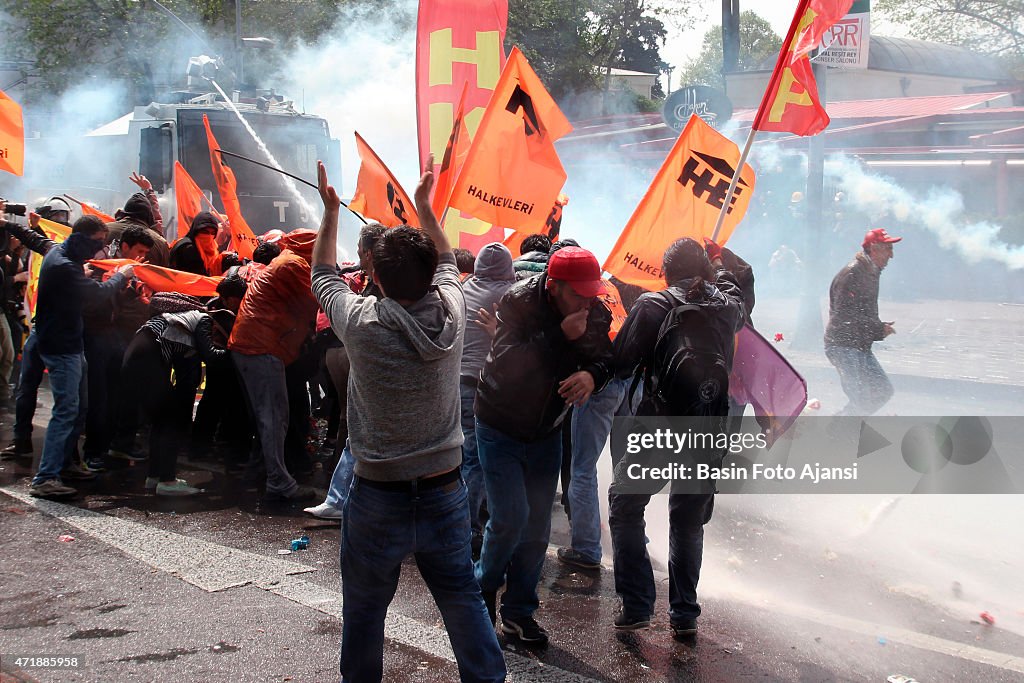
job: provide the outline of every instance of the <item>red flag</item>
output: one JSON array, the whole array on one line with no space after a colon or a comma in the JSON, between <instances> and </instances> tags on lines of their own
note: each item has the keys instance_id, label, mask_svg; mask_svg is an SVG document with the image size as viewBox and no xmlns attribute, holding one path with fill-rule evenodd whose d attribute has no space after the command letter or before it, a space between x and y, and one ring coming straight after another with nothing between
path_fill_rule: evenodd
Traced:
<instances>
[{"instance_id":1,"label":"red flag","mask_svg":"<svg viewBox=\"0 0 1024 683\"><path fill-rule=\"evenodd\" d=\"M395 227L399 225L408 225L419 228L418 218L413 202L386 166L360 135L355 132L357 150L361 160L355 193L349 205L350 209L376 221L387 227Z\"/></svg>"},{"instance_id":2,"label":"red flag","mask_svg":"<svg viewBox=\"0 0 1024 683\"><path fill-rule=\"evenodd\" d=\"M465 161L469 147L470 139L465 120L465 106L468 82L463 88L456 111L456 116L441 163L437 171L432 207L436 216L441 220L445 211L448 207L455 181Z\"/></svg>"},{"instance_id":3,"label":"red flag","mask_svg":"<svg viewBox=\"0 0 1024 683\"><path fill-rule=\"evenodd\" d=\"M21 177L24 171L24 127L21 106L0 90L0 169Z\"/></svg>"},{"instance_id":4,"label":"red flag","mask_svg":"<svg viewBox=\"0 0 1024 683\"><path fill-rule=\"evenodd\" d=\"M451 205L490 223L529 233L540 232L565 181L566 175L554 146L555 141L571 131L572 127L519 50L513 48L482 119L452 194Z\"/></svg>"},{"instance_id":5,"label":"red flag","mask_svg":"<svg viewBox=\"0 0 1024 683\"><path fill-rule=\"evenodd\" d=\"M206 131L213 175L227 215L231 232L231 248L244 258L251 258L258 241L253 232L246 222L242 215L239 201L237 195L237 183L232 170L224 163L220 154L215 151L220 148L212 132L208 118L204 113L203 120Z\"/></svg>"},{"instance_id":6,"label":"red flag","mask_svg":"<svg viewBox=\"0 0 1024 683\"><path fill-rule=\"evenodd\" d=\"M115 222L115 219L111 216L87 204L83 203L80 205L83 215L92 215L98 217L106 223Z\"/></svg>"},{"instance_id":7,"label":"red flag","mask_svg":"<svg viewBox=\"0 0 1024 683\"><path fill-rule=\"evenodd\" d=\"M416 71L417 121L421 168L430 153L434 154L436 175L443 160L444 150L456 116L456 106L464 86L466 91L464 118L469 135L474 137L480 121L506 60L503 48L508 20L508 0L420 0L417 25ZM449 209L443 226L452 244L477 252L485 244L503 240L504 230L455 209Z\"/></svg>"},{"instance_id":8,"label":"red flag","mask_svg":"<svg viewBox=\"0 0 1024 683\"><path fill-rule=\"evenodd\" d=\"M774 70L752 126L754 130L789 132L803 136L815 135L829 125L829 118L818 97L817 88L808 55L820 42L825 31L844 16L854 0L801 0L799 4Z\"/></svg>"}]
</instances>

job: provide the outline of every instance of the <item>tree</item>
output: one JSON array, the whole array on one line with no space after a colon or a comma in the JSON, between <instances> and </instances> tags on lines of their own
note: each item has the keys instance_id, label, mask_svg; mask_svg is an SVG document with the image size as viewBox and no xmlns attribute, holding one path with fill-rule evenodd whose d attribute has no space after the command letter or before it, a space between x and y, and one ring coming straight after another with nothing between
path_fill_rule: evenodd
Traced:
<instances>
[{"instance_id":1,"label":"tree","mask_svg":"<svg viewBox=\"0 0 1024 683\"><path fill-rule=\"evenodd\" d=\"M782 39L771 27L768 21L752 11L745 11L740 14L739 33L739 70L762 69L766 63L773 63L781 47ZM680 86L702 84L721 88L725 85L722 73L723 64L722 29L720 24L708 30L704 36L701 53L683 66L679 80Z\"/></svg>"},{"instance_id":2,"label":"tree","mask_svg":"<svg viewBox=\"0 0 1024 683\"><path fill-rule=\"evenodd\" d=\"M900 0L877 0L873 10L907 29L914 38L959 46L1001 58L1018 77L1024 77L1024 0L921 0L911 3Z\"/></svg>"},{"instance_id":3,"label":"tree","mask_svg":"<svg viewBox=\"0 0 1024 683\"><path fill-rule=\"evenodd\" d=\"M188 57L201 54L224 55L228 70L221 75L222 87L236 87L235 0L161 0L161 4L181 19L176 19L151 0L63 0L59 4L46 0L0 0L0 29L8 39L3 41L3 58L29 61L34 65L25 72L36 81L27 98L28 102L50 102L70 88L93 81L99 84L120 84L126 87L124 107L148 103L158 93L181 86ZM272 68L299 41L313 42L334 24L342 8L376 5L374 0L291 0L287 2L246 2L243 6L242 36L266 36L276 41L277 49L260 54L246 51L246 84L254 84L260 70Z\"/></svg>"},{"instance_id":4,"label":"tree","mask_svg":"<svg viewBox=\"0 0 1024 683\"><path fill-rule=\"evenodd\" d=\"M519 46L555 98L562 102L576 95L606 91L613 83L603 74L608 67L658 73L665 67L659 53L666 36L665 21L684 25L692 20L691 8L697 5L693 0L685 2L666 2L655 0L524 0L510 4L507 43Z\"/></svg>"}]
</instances>

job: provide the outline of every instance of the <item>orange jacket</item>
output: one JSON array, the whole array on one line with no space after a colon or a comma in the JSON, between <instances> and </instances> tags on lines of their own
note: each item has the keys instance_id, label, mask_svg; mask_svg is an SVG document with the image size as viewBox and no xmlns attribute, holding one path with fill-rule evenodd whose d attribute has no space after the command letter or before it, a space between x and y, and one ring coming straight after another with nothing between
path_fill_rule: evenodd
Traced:
<instances>
[{"instance_id":1,"label":"orange jacket","mask_svg":"<svg viewBox=\"0 0 1024 683\"><path fill-rule=\"evenodd\" d=\"M251 281L242 302L228 345L231 351L251 355L271 354L277 357L287 366L297 359L305 340L312 334L318 305L311 291L311 269L308 262L287 248Z\"/></svg>"}]
</instances>

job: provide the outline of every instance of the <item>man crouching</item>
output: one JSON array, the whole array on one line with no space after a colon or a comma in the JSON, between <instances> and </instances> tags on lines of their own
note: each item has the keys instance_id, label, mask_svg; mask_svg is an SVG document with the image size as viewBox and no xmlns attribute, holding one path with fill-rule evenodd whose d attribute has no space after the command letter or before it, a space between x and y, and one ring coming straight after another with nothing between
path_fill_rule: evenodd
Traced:
<instances>
[{"instance_id":1,"label":"man crouching","mask_svg":"<svg viewBox=\"0 0 1024 683\"><path fill-rule=\"evenodd\" d=\"M416 188L415 201L422 230L402 226L387 231L373 247L373 280L384 296L356 296L336 273L336 243L340 201L322 163L318 165L319 191L326 210L313 253L312 290L348 353L351 365L347 414L351 452L355 458L355 475L343 513L341 544L343 624L340 666L343 681L381 681L383 673L384 620L398 583L402 561L411 553L442 614L463 681L504 681L505 663L473 572L467 490L460 474L461 444L459 377L465 319L465 305L453 252L429 204L434 175L427 169Z\"/></svg>"}]
</instances>

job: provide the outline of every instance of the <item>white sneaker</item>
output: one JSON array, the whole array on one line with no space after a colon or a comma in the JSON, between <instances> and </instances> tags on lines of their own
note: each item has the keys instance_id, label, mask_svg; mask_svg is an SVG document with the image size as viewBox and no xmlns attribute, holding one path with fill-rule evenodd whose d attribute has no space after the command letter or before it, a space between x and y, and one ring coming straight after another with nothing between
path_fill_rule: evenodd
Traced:
<instances>
[{"instance_id":1,"label":"white sneaker","mask_svg":"<svg viewBox=\"0 0 1024 683\"><path fill-rule=\"evenodd\" d=\"M172 483L166 483L162 482L158 483L155 489L156 495L173 496L187 496L201 493L201 489L189 486L184 480L179 479Z\"/></svg>"},{"instance_id":2,"label":"white sneaker","mask_svg":"<svg viewBox=\"0 0 1024 683\"><path fill-rule=\"evenodd\" d=\"M313 507L304 508L304 512L321 519L340 519L342 516L342 512L332 505L325 502Z\"/></svg>"}]
</instances>

